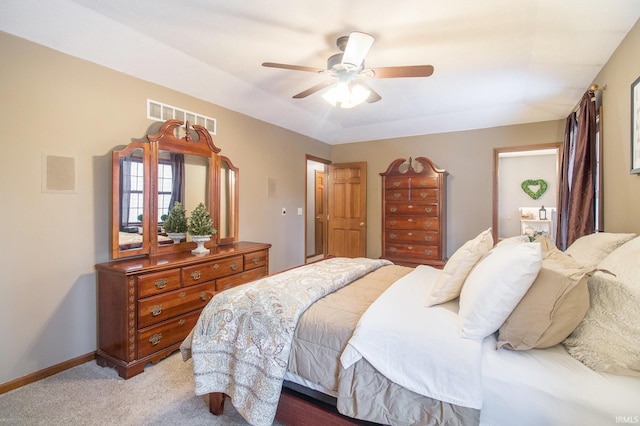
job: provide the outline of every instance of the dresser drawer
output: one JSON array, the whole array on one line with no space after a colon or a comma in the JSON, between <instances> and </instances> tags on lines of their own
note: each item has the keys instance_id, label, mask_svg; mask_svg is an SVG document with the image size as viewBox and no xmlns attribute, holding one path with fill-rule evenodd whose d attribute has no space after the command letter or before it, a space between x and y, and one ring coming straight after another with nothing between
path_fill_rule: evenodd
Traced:
<instances>
[{"instance_id":1,"label":"dresser drawer","mask_svg":"<svg viewBox=\"0 0 640 426\"><path fill-rule=\"evenodd\" d=\"M266 267L262 267L256 268L241 273L218 279L216 282L216 291L222 291L243 284L259 279L267 275L266 271Z\"/></svg>"},{"instance_id":2,"label":"dresser drawer","mask_svg":"<svg viewBox=\"0 0 640 426\"><path fill-rule=\"evenodd\" d=\"M437 189L394 189L390 190L385 190L385 199L388 201L437 201L438 193Z\"/></svg>"},{"instance_id":3,"label":"dresser drawer","mask_svg":"<svg viewBox=\"0 0 640 426\"><path fill-rule=\"evenodd\" d=\"M435 176L431 177L411 177L410 187L413 189L428 188L438 188L438 178Z\"/></svg>"},{"instance_id":4,"label":"dresser drawer","mask_svg":"<svg viewBox=\"0 0 640 426\"><path fill-rule=\"evenodd\" d=\"M409 189L409 183L410 181L404 177L399 177L395 178L387 178L385 181L385 189Z\"/></svg>"},{"instance_id":5,"label":"dresser drawer","mask_svg":"<svg viewBox=\"0 0 640 426\"><path fill-rule=\"evenodd\" d=\"M385 256L418 259L439 259L439 252L437 246L431 246L415 244L392 244L386 243L384 250Z\"/></svg>"},{"instance_id":6,"label":"dresser drawer","mask_svg":"<svg viewBox=\"0 0 640 426\"><path fill-rule=\"evenodd\" d=\"M392 216L385 219L385 225L386 229L393 231L397 229L404 230L438 230L439 218L435 217L414 216L412 217Z\"/></svg>"},{"instance_id":7,"label":"dresser drawer","mask_svg":"<svg viewBox=\"0 0 640 426\"><path fill-rule=\"evenodd\" d=\"M200 314L200 310L162 322L162 323L141 330L137 332L138 348L138 358L141 358L179 342L183 341L196 323Z\"/></svg>"},{"instance_id":8,"label":"dresser drawer","mask_svg":"<svg viewBox=\"0 0 640 426\"><path fill-rule=\"evenodd\" d=\"M182 281L185 286L192 285L244 271L243 270L243 265L244 263L243 256L232 257L213 262L207 262L199 265L182 268Z\"/></svg>"},{"instance_id":9,"label":"dresser drawer","mask_svg":"<svg viewBox=\"0 0 640 426\"><path fill-rule=\"evenodd\" d=\"M266 251L259 251L257 252L251 253L244 255L244 269L245 271L256 268L266 266L267 256Z\"/></svg>"},{"instance_id":10,"label":"dresser drawer","mask_svg":"<svg viewBox=\"0 0 640 426\"><path fill-rule=\"evenodd\" d=\"M210 298L207 292L213 292L215 287L214 282L209 282L180 289L158 295L145 298L138 301L138 328L143 328L148 326L182 314L196 309L204 307Z\"/></svg>"},{"instance_id":11,"label":"dresser drawer","mask_svg":"<svg viewBox=\"0 0 640 426\"><path fill-rule=\"evenodd\" d=\"M439 240L439 235L438 231L423 231L401 230L395 231L385 231L385 241L391 243L399 243L432 244L436 244Z\"/></svg>"},{"instance_id":12,"label":"dresser drawer","mask_svg":"<svg viewBox=\"0 0 640 426\"><path fill-rule=\"evenodd\" d=\"M406 202L404 203L387 203L385 206L385 213L388 215L418 215L431 217L437 215L438 211L438 203L416 203Z\"/></svg>"},{"instance_id":13,"label":"dresser drawer","mask_svg":"<svg viewBox=\"0 0 640 426\"><path fill-rule=\"evenodd\" d=\"M138 297L140 298L180 288L180 268L171 270L148 274L138 276Z\"/></svg>"}]
</instances>

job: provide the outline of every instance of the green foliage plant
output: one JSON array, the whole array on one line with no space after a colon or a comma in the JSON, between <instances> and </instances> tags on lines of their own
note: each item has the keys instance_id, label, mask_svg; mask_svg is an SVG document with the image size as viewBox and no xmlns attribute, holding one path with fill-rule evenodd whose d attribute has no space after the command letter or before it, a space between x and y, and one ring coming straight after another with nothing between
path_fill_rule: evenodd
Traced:
<instances>
[{"instance_id":1,"label":"green foliage plant","mask_svg":"<svg viewBox=\"0 0 640 426\"><path fill-rule=\"evenodd\" d=\"M165 232L170 233L186 233L188 229L188 225L186 215L186 211L184 207L181 202L175 201L173 208L169 212L168 216L164 222L164 228Z\"/></svg>"},{"instance_id":2,"label":"green foliage plant","mask_svg":"<svg viewBox=\"0 0 640 426\"><path fill-rule=\"evenodd\" d=\"M213 225L212 220L208 211L203 203L201 201L192 212L189 221L188 228L188 232L193 236L205 236L214 234L217 232Z\"/></svg>"}]
</instances>

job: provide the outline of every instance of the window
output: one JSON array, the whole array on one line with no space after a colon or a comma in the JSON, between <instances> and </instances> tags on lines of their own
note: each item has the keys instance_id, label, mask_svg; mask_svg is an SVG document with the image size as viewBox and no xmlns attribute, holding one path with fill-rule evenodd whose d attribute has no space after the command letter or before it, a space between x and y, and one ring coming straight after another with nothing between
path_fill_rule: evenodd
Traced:
<instances>
[{"instance_id":1,"label":"window","mask_svg":"<svg viewBox=\"0 0 640 426\"><path fill-rule=\"evenodd\" d=\"M172 196L173 180L173 171L170 162L160 162L158 165L158 218L160 222L165 222L162 219L163 215L169 214L170 204Z\"/></svg>"}]
</instances>

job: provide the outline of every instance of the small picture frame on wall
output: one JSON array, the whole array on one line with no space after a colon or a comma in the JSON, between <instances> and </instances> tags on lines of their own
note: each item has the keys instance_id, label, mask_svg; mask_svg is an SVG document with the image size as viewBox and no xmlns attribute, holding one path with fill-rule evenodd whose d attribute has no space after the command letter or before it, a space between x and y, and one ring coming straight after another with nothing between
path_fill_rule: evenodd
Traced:
<instances>
[{"instance_id":1,"label":"small picture frame on wall","mask_svg":"<svg viewBox=\"0 0 640 426\"><path fill-rule=\"evenodd\" d=\"M631 145L630 149L631 159L631 167L630 174L640 174L640 76L631 85Z\"/></svg>"}]
</instances>

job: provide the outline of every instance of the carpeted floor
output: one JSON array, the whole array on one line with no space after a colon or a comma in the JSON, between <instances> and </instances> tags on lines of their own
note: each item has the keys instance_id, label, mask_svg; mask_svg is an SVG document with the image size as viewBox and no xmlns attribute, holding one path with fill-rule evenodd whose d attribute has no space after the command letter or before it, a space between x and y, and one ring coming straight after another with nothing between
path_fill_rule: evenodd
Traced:
<instances>
[{"instance_id":1,"label":"carpeted floor","mask_svg":"<svg viewBox=\"0 0 640 426\"><path fill-rule=\"evenodd\" d=\"M101 367L92 361L39 381L0 395L0 425L209 425L248 425L227 400L223 416L215 416L209 413L207 397L195 395L191 360L183 362L180 353L176 352L156 365L148 364L143 373L128 380L121 379L114 369Z\"/></svg>"}]
</instances>

